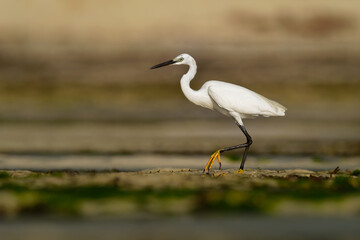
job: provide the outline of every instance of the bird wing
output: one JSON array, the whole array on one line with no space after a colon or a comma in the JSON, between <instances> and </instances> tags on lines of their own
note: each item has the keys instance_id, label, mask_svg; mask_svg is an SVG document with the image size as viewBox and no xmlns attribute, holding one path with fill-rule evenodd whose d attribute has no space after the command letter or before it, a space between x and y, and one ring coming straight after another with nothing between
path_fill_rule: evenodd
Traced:
<instances>
[{"instance_id":1,"label":"bird wing","mask_svg":"<svg viewBox=\"0 0 360 240\"><path fill-rule=\"evenodd\" d=\"M208 81L207 86L208 93L212 100L214 102L221 108L229 112L236 112L240 114L243 118L256 116L260 115L265 116L281 116L285 115L286 108L280 104L263 96L243 87L233 84L223 82L219 81Z\"/></svg>"}]
</instances>

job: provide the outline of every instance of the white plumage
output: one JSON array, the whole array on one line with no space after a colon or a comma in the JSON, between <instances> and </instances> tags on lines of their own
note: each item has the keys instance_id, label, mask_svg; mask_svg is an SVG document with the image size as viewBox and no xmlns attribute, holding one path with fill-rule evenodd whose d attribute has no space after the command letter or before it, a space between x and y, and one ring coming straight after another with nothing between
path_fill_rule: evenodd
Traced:
<instances>
[{"instance_id":1,"label":"white plumage","mask_svg":"<svg viewBox=\"0 0 360 240\"><path fill-rule=\"evenodd\" d=\"M218 106L219 107L227 112L235 112L240 114L241 118L245 118L259 116L259 115L267 117L272 116L284 116L286 108L276 102L266 98L250 90L240 86L234 84L218 81L213 80L208 82L203 85L202 89L207 92L211 99L214 105L212 109L220 111L218 110Z\"/></svg>"},{"instance_id":2,"label":"white plumage","mask_svg":"<svg viewBox=\"0 0 360 240\"><path fill-rule=\"evenodd\" d=\"M194 90L189 86L197 71L197 66L194 58L187 54L181 54L172 60L153 66L152 69L172 64L177 65L189 65L189 69L187 73L183 75L180 82L183 93L188 99L190 101L197 105L220 112L221 113L234 119L247 138L247 143L231 147L220 149L213 154L204 170L210 170L215 158L218 157L220 162L220 153L243 147L246 147L240 168L242 171L245 161L247 152L252 142L250 135L247 132L241 119L259 116L269 117L270 116L284 116L285 114L286 108L280 104L263 96L243 87L234 84L213 80L207 82L198 90Z\"/></svg>"}]
</instances>

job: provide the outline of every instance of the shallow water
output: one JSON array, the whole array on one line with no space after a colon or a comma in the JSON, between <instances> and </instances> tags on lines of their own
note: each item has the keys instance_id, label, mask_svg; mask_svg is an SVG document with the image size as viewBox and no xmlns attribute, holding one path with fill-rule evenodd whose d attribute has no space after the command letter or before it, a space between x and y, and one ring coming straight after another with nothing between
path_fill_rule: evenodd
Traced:
<instances>
[{"instance_id":1,"label":"shallow water","mask_svg":"<svg viewBox=\"0 0 360 240\"><path fill-rule=\"evenodd\" d=\"M0 154L0 165L1 169L34 170L40 171L59 170L90 170L101 171L106 170L129 171L134 171L163 168L192 169L203 169L209 159L209 155L185 155L163 154L144 154L122 155L111 155L98 154L94 155L80 154L31 154ZM360 156L345 157L327 156L300 156L278 155L257 155L248 157L245 165L246 169L292 169L323 170L332 170L338 167L343 170L354 170L360 168ZM238 156L235 162L231 156L224 155L222 158L222 169L237 169L240 165L240 160ZM218 169L218 164L216 160L212 169Z\"/></svg>"},{"instance_id":2,"label":"shallow water","mask_svg":"<svg viewBox=\"0 0 360 240\"><path fill-rule=\"evenodd\" d=\"M22 239L25 235L28 240L48 239L51 235L51 239L85 239L89 240L96 239L199 239L237 239L241 238L252 239L347 239L357 239L360 235L360 218L334 218L312 217L302 217L298 218L290 217L225 216L199 216L194 218L184 217L180 217L160 219L153 219L149 218L139 219L100 220L92 221L77 220L69 221L37 220L35 221L27 219L15 222L0 222L0 229L3 239Z\"/></svg>"}]
</instances>

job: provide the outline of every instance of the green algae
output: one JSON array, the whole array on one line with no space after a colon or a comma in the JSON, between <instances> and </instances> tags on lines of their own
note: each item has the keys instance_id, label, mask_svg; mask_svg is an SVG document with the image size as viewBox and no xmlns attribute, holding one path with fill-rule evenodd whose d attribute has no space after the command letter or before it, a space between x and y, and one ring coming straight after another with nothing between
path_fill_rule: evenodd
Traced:
<instances>
[{"instance_id":1,"label":"green algae","mask_svg":"<svg viewBox=\"0 0 360 240\"><path fill-rule=\"evenodd\" d=\"M107 204L115 208L125 208L124 212L156 214L177 214L178 209L187 214L206 213L234 213L271 214L274 208L282 201L288 199L302 202L323 203L334 200L341 201L349 197L360 196L360 178L352 176L352 173L344 173L332 178L324 176L311 176L307 177L290 175L286 177L269 176L259 177L251 177L243 175L235 175L225 174L216 176L198 173L191 176L192 171L177 173L181 184L173 185L174 181L164 182L162 186L155 184L142 185L129 179L131 175L134 179L147 181L147 177L157 176L160 178L173 177L175 173L169 174L158 171L146 173L128 173L128 179L115 177L111 174L120 175L126 173L110 172L78 172L60 171L44 173L30 173L24 178L3 170L0 180L0 195L4 197L0 202L0 217L5 217L11 214L19 216L86 216L90 213L82 207L90 202L93 209L103 209ZM7 211L7 205L16 203L15 213ZM114 215L122 215L122 211L113 211ZM192 180L198 184L191 186ZM131 207L127 211L126 209L130 202ZM99 176L99 180L91 179ZM211 184L205 184L210 180Z\"/></svg>"}]
</instances>

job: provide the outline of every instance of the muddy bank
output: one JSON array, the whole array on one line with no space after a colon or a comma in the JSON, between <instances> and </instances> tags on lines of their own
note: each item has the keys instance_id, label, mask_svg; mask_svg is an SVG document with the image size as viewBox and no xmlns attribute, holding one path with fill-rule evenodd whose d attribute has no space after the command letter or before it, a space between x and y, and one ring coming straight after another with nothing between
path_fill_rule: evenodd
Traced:
<instances>
[{"instance_id":1,"label":"muddy bank","mask_svg":"<svg viewBox=\"0 0 360 240\"><path fill-rule=\"evenodd\" d=\"M314 171L298 169L286 170L245 170L243 174L236 173L236 169L219 170L204 174L202 170L186 169L155 169L131 172L57 171L43 172L21 171L0 171L0 215L5 218L26 216L78 217L98 218L109 217L179 216L203 214L249 214L279 216L358 216L360 209L360 185L359 170L351 171Z\"/></svg>"}]
</instances>

